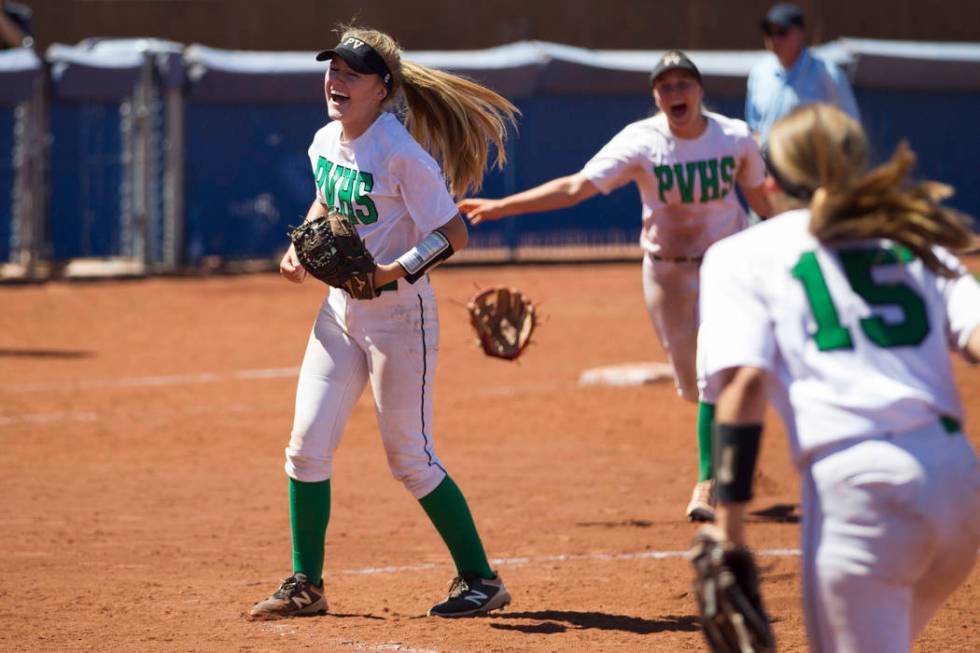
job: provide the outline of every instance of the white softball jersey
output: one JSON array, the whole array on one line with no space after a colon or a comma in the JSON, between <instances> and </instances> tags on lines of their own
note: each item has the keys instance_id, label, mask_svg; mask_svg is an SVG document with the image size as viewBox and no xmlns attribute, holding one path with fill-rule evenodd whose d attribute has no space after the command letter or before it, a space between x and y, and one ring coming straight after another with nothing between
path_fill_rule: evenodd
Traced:
<instances>
[{"instance_id":1,"label":"white softball jersey","mask_svg":"<svg viewBox=\"0 0 980 653\"><path fill-rule=\"evenodd\" d=\"M358 138L345 142L341 140L341 124L337 121L330 122L316 133L308 152L314 175L317 197L321 203L349 218L370 252L379 263L387 264L420 242L424 237L456 216L458 211L437 163L412 137L392 113L384 113Z\"/></svg>"},{"instance_id":2,"label":"white softball jersey","mask_svg":"<svg viewBox=\"0 0 980 653\"><path fill-rule=\"evenodd\" d=\"M416 499L428 495L447 475L433 447L433 382L439 347L439 323L436 299L426 276L411 285L404 278L372 300L358 300L333 287L322 304L309 338L298 381L293 425L284 468L290 477L303 482L317 482L332 477L334 457L351 412L366 385L371 385L379 428L391 472ZM348 217L377 261L388 264L420 242L425 236L458 214L439 167L392 114L383 113L358 139L341 142L341 123L332 121L316 133L309 151L318 201Z\"/></svg>"},{"instance_id":3,"label":"white softball jersey","mask_svg":"<svg viewBox=\"0 0 980 653\"><path fill-rule=\"evenodd\" d=\"M744 188L756 188L764 182L765 170L758 148L745 122L706 111L707 128L699 138L680 139L670 132L666 116L662 113L627 125L584 166L582 173L605 195L633 180L639 188L642 204L642 227L640 243L645 252L671 257L700 256L715 241L741 230L747 225L747 217L734 190L736 182Z\"/></svg>"},{"instance_id":4,"label":"white softball jersey","mask_svg":"<svg viewBox=\"0 0 980 653\"><path fill-rule=\"evenodd\" d=\"M717 243L708 250L701 271L700 311L704 322L718 328L707 329L702 339L709 377L732 367L753 366L773 372L787 392L793 411L790 438L795 460L801 466L822 448L846 440L902 432L936 423L941 416L962 420L962 408L952 373L949 349L963 349L972 331L980 326L980 286L948 252L937 248L937 255L962 273L952 280L935 275L903 248L885 240L858 241L829 248L819 243L808 231L810 212L805 209L785 213Z\"/></svg>"}]
</instances>

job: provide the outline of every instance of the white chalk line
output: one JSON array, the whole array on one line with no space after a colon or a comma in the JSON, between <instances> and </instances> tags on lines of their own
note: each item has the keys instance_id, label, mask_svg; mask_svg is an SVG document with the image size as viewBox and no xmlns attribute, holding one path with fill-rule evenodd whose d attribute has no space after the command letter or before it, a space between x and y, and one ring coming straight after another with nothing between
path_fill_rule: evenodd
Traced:
<instances>
[{"instance_id":1,"label":"white chalk line","mask_svg":"<svg viewBox=\"0 0 980 653\"><path fill-rule=\"evenodd\" d=\"M585 554L562 554L542 556L522 557L494 558L490 560L492 567L513 567L560 562L612 562L651 559L658 560L684 557L688 551L641 551L642 552L610 553L597 552ZM340 570L336 573L344 575L362 575L389 574L430 570L445 566L437 563L421 563L414 565L375 567L369 567ZM753 549L755 556L776 557L798 557L801 553L799 549L790 548Z\"/></svg>"},{"instance_id":2,"label":"white chalk line","mask_svg":"<svg viewBox=\"0 0 980 653\"><path fill-rule=\"evenodd\" d=\"M153 387L212 383L234 380L259 380L296 377L299 372L299 367L278 368L246 370L231 372L209 372L189 374L131 377L115 379L96 379L76 382L16 384L0 386L0 389L18 392L34 392L61 389L81 389L126 387Z\"/></svg>"},{"instance_id":3,"label":"white chalk line","mask_svg":"<svg viewBox=\"0 0 980 653\"><path fill-rule=\"evenodd\" d=\"M84 422L88 423L100 421L106 419L114 419L113 417L90 412L74 411L76 412L52 412L6 415L0 415L0 428L28 425L48 425L67 422ZM205 405L201 406L185 406L180 411L180 415L213 414L211 413L230 414L254 412L259 409L254 405L237 404L224 406Z\"/></svg>"},{"instance_id":4,"label":"white chalk line","mask_svg":"<svg viewBox=\"0 0 980 653\"><path fill-rule=\"evenodd\" d=\"M381 652L386 651L392 651L398 653L440 653L437 649L432 649L411 647L398 642L372 643L359 640L345 639L331 639L331 643L357 651ZM299 628L291 625L263 623L261 627L266 630L281 636L292 636L299 634Z\"/></svg>"},{"instance_id":5,"label":"white chalk line","mask_svg":"<svg viewBox=\"0 0 980 653\"><path fill-rule=\"evenodd\" d=\"M171 386L216 383L228 381L277 379L282 378L297 378L300 367L283 367L277 368L242 370L231 372L208 372L173 375L158 375L52 383L35 383L0 385L0 390L23 393L68 389L79 390L109 388L130 388ZM574 384L536 384L513 384L482 388L477 394L488 396L507 396L517 394L525 394L536 391L566 388L574 388Z\"/></svg>"},{"instance_id":6,"label":"white chalk line","mask_svg":"<svg viewBox=\"0 0 980 653\"><path fill-rule=\"evenodd\" d=\"M88 422L94 422L100 418L97 414L89 412L49 412L47 413L38 413L6 416L0 415L0 427L7 426L13 426L25 424L47 424L67 421Z\"/></svg>"},{"instance_id":7,"label":"white chalk line","mask_svg":"<svg viewBox=\"0 0 980 653\"><path fill-rule=\"evenodd\" d=\"M341 646L348 647L358 651L394 651L400 653L441 653L435 649L430 649L416 648L403 645L399 643L384 643L374 644L356 640L334 640Z\"/></svg>"}]
</instances>

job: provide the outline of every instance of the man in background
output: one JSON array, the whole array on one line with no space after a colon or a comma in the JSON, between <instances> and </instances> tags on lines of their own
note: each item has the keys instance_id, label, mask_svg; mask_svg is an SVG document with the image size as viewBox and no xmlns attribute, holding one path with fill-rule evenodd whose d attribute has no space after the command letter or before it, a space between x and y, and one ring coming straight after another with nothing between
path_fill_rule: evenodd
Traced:
<instances>
[{"instance_id":1,"label":"man in background","mask_svg":"<svg viewBox=\"0 0 980 653\"><path fill-rule=\"evenodd\" d=\"M771 8L762 22L765 46L771 53L758 62L751 70L748 79L745 115L747 122L760 143L765 143L773 123L798 106L816 102L829 102L860 122L858 107L846 76L836 65L812 52L806 45L805 17L799 6L781 2Z\"/></svg>"}]
</instances>

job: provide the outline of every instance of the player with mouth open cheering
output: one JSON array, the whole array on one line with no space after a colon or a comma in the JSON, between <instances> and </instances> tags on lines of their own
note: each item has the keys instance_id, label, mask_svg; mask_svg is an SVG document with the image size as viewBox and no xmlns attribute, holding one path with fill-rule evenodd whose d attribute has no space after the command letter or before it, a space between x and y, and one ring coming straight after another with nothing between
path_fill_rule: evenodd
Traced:
<instances>
[{"instance_id":1,"label":"player with mouth open cheering","mask_svg":"<svg viewBox=\"0 0 980 653\"><path fill-rule=\"evenodd\" d=\"M652 117L628 125L613 138L579 172L550 181L529 190L500 199L471 198L459 202L459 208L474 224L506 217L571 207L600 193L607 194L631 182L638 184L642 205L643 286L645 303L651 320L672 365L679 394L688 401L699 401L695 360L698 325L698 272L702 255L711 243L746 228L748 220L735 191L736 183L755 213L766 217L771 212L763 188L765 169L757 146L745 123L703 109L704 88L699 70L683 52L672 50L663 55L651 74L652 95L659 112ZM686 512L691 521L709 521L713 518L710 437L714 398L702 396L698 416L699 478Z\"/></svg>"}]
</instances>

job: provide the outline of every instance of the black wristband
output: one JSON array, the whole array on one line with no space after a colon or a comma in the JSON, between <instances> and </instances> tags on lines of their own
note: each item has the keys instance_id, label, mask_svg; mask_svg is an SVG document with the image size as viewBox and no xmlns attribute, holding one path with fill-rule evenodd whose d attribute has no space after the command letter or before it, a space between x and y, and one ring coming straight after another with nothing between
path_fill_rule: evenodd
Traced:
<instances>
[{"instance_id":1,"label":"black wristband","mask_svg":"<svg viewBox=\"0 0 980 653\"><path fill-rule=\"evenodd\" d=\"M722 424L716 423L714 431L714 473L718 501L722 503L743 503L751 500L753 477L763 428L762 424Z\"/></svg>"}]
</instances>

